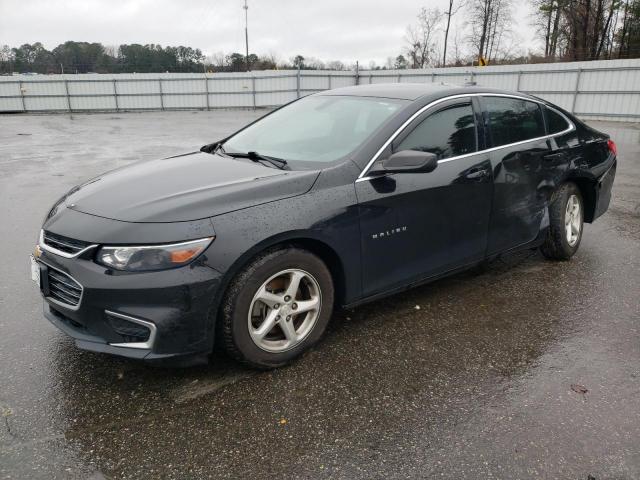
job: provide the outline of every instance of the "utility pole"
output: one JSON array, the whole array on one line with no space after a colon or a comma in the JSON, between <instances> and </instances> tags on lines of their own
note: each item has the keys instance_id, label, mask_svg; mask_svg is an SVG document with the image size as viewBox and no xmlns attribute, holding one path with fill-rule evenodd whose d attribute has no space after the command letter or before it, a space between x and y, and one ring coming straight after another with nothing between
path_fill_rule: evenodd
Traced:
<instances>
[{"instance_id":1,"label":"utility pole","mask_svg":"<svg viewBox=\"0 0 640 480\"><path fill-rule=\"evenodd\" d=\"M247 0L244 0L245 20L245 33L246 55L246 68L247 72L250 71L249 53L248 40L248 9Z\"/></svg>"}]
</instances>

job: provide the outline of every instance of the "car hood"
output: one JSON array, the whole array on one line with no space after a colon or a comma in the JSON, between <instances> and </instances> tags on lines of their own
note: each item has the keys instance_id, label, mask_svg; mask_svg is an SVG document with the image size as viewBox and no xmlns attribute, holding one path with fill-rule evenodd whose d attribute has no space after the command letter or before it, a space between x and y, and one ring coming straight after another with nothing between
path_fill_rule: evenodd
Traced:
<instances>
[{"instance_id":1,"label":"car hood","mask_svg":"<svg viewBox=\"0 0 640 480\"><path fill-rule=\"evenodd\" d=\"M320 171L290 171L267 167L262 164L198 152L163 159L139 162L101 175L71 190L63 200L67 208L80 212L111 219L129 222L175 222L201 219L256 205L299 195L308 192L318 176Z\"/></svg>"}]
</instances>

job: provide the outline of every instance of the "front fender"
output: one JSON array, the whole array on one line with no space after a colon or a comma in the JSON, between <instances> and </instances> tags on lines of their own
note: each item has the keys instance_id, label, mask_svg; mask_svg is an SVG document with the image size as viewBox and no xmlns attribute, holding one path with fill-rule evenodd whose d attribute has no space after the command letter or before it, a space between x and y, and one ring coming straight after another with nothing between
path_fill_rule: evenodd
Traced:
<instances>
[{"instance_id":1,"label":"front fender","mask_svg":"<svg viewBox=\"0 0 640 480\"><path fill-rule=\"evenodd\" d=\"M216 239L206 253L209 262L213 268L224 273L221 291L222 293L230 281L247 263L259 253L276 245L289 244L316 244L325 248L338 260L343 275L344 285L343 300L350 300L361 295L361 281L360 228L357 204L353 184L348 184L313 191L301 196L254 207L214 217L212 220L216 230Z\"/></svg>"}]
</instances>

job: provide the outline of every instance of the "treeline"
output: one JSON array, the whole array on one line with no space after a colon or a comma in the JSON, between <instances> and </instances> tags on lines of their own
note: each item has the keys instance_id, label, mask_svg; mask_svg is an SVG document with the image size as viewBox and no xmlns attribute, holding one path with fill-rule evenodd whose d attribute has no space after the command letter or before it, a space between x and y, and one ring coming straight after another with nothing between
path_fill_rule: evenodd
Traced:
<instances>
[{"instance_id":1,"label":"treeline","mask_svg":"<svg viewBox=\"0 0 640 480\"><path fill-rule=\"evenodd\" d=\"M0 72L5 73L18 72L23 73L27 72L44 74L53 73L87 73L91 72L102 73L162 72L201 72L204 56L200 50L182 46L174 47L163 47L155 44L143 45L136 44L122 45L117 48L106 47L98 43L68 41L49 51L39 42L12 48L6 45L0 47Z\"/></svg>"},{"instance_id":2,"label":"treeline","mask_svg":"<svg viewBox=\"0 0 640 480\"><path fill-rule=\"evenodd\" d=\"M200 50L182 46L172 47L164 47L154 44L142 45L138 44L122 45L118 47L106 47L99 43L68 41L49 51L41 43L27 44L12 48L6 45L0 46L0 74L25 73L49 74L56 73L141 73L164 72L237 72L249 70L264 70L280 68L323 69L343 70L347 68L344 64L338 61L326 63L314 58L308 58L298 55L285 62L279 61L275 56L250 54L248 58L242 53L218 53L206 58Z\"/></svg>"},{"instance_id":3,"label":"treeline","mask_svg":"<svg viewBox=\"0 0 640 480\"><path fill-rule=\"evenodd\" d=\"M534 25L543 50L525 53L520 46L521 40L512 10L512 0L449 0L446 11L435 8L421 8L415 23L407 28L404 50L394 59L389 59L387 63L397 68L415 68L468 65L482 60L495 64L530 63L557 61L575 61L640 57L640 0L531 0L534 10ZM456 23L455 35L450 35L451 25L454 20L461 20Z\"/></svg>"},{"instance_id":4,"label":"treeline","mask_svg":"<svg viewBox=\"0 0 640 480\"><path fill-rule=\"evenodd\" d=\"M564 58L570 60L588 60L618 58L630 58L640 56L640 0L536 0L538 8L538 30L544 41L545 56Z\"/></svg>"}]
</instances>

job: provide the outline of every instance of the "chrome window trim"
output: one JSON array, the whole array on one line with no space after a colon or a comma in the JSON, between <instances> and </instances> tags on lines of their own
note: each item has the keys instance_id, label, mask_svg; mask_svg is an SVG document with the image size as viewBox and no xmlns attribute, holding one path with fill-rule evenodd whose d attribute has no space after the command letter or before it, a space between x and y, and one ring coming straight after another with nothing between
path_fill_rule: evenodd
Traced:
<instances>
[{"instance_id":1,"label":"chrome window trim","mask_svg":"<svg viewBox=\"0 0 640 480\"><path fill-rule=\"evenodd\" d=\"M109 343L109 346L138 349L152 349L157 333L157 328L155 324L151 322L127 315L107 310L105 310L105 314L109 315L128 321L142 325L149 328L150 332L148 340L144 342Z\"/></svg>"},{"instance_id":2,"label":"chrome window trim","mask_svg":"<svg viewBox=\"0 0 640 480\"><path fill-rule=\"evenodd\" d=\"M44 230L41 228L39 240L39 245L42 249L46 251L65 258L75 258L92 249L97 247L99 245L95 244L90 245L79 251L75 253L68 253L57 249L46 244L44 240Z\"/></svg>"},{"instance_id":3,"label":"chrome window trim","mask_svg":"<svg viewBox=\"0 0 640 480\"><path fill-rule=\"evenodd\" d=\"M475 97L484 97L488 96L512 98L527 101L538 104L551 109L563 117L569 126L566 130L556 133L490 148L466 154L438 160L438 164L498 150L530 142L537 141L565 134L575 130L575 126L572 121L561 112L554 108L547 105L544 101L513 94L491 93L469 93L450 96L435 100L418 110L395 131L375 154L358 176L355 182L367 181L378 177L366 175L372 166L382 153L397 137L401 133L418 117L427 110L438 104L451 100Z\"/></svg>"},{"instance_id":4,"label":"chrome window trim","mask_svg":"<svg viewBox=\"0 0 640 480\"><path fill-rule=\"evenodd\" d=\"M65 308L72 311L78 311L81 305L84 293L84 286L79 282L71 275L65 272L58 268L52 266L39 258L35 261L43 263L45 265L49 268L62 274L70 278L79 285L81 290L80 297L78 300L78 304L75 306L62 302L50 296L44 296L45 300L54 304Z\"/></svg>"}]
</instances>

